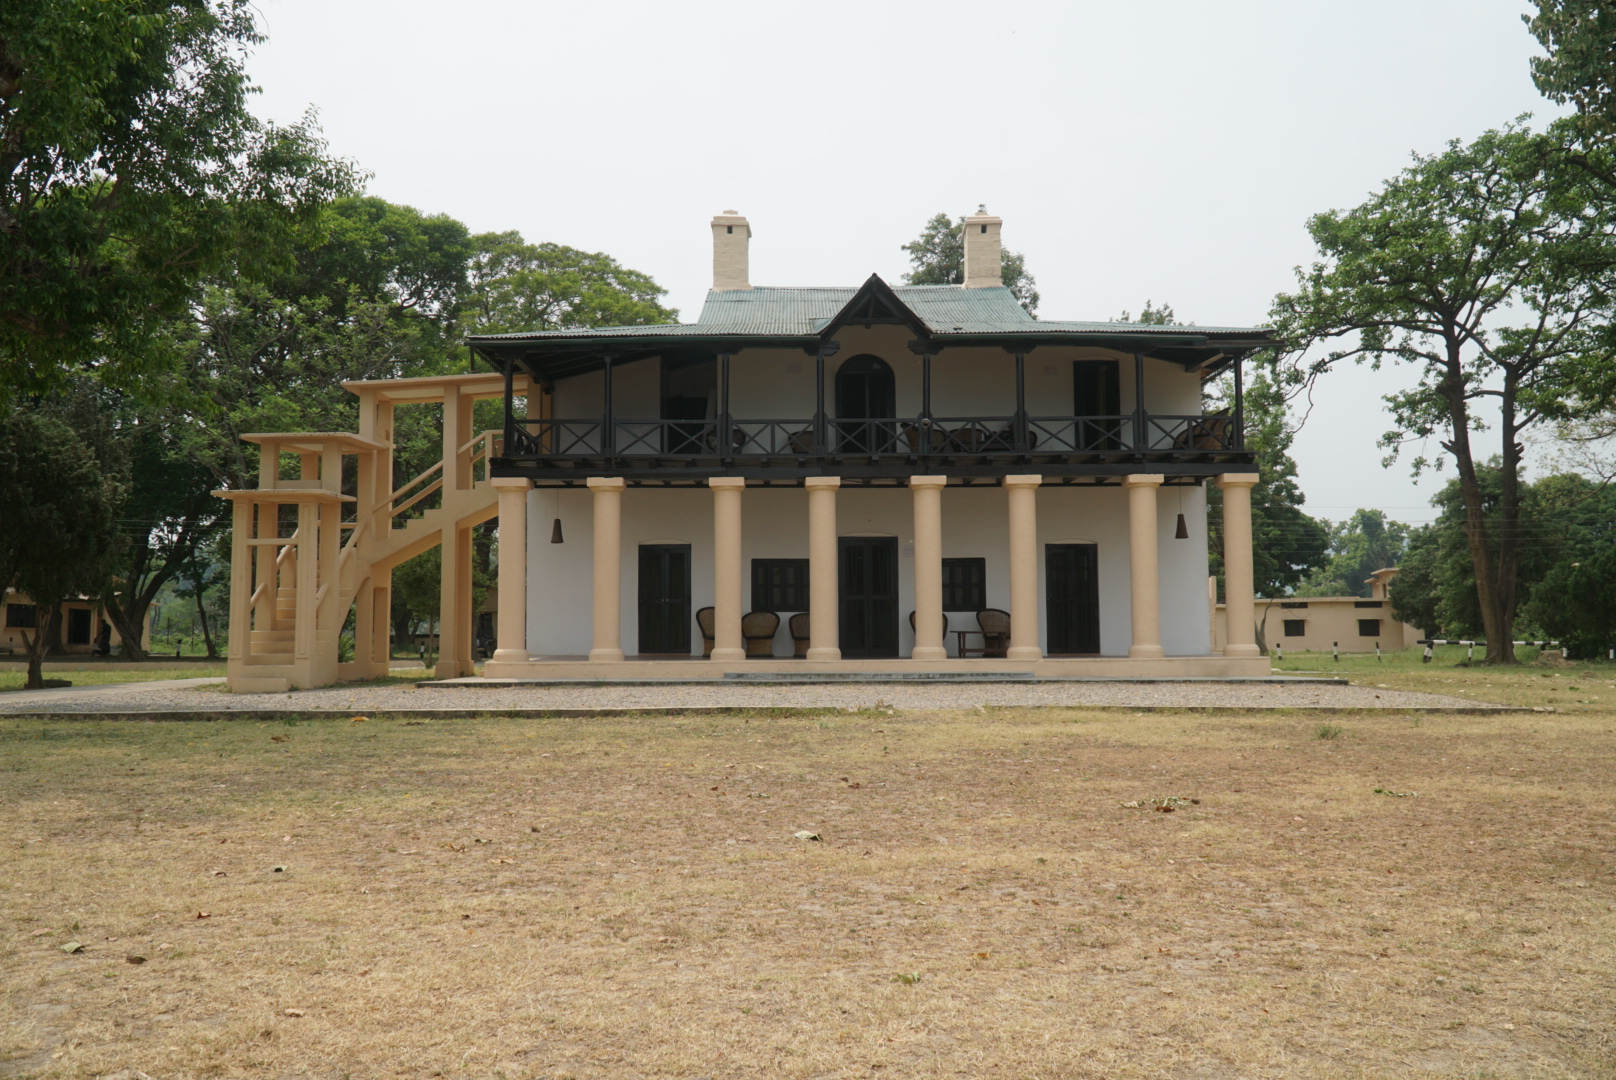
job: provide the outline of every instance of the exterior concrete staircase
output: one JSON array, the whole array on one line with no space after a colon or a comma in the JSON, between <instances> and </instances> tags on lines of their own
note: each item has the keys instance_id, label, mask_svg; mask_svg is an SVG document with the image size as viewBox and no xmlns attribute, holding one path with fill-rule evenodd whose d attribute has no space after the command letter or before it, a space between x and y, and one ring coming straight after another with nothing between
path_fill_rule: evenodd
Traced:
<instances>
[{"instance_id":1,"label":"exterior concrete staircase","mask_svg":"<svg viewBox=\"0 0 1616 1080\"><path fill-rule=\"evenodd\" d=\"M467 375L343 384L361 400L360 433L274 433L243 436L260 447L259 487L214 493L234 503L228 684L233 692L284 692L385 675L390 659L391 570L434 545L444 547L439 676L472 675L470 529L498 515L497 495L488 479L489 462L499 453L500 432L470 433L472 405L477 399L504 395L507 388L498 376ZM392 431L395 404L443 404L443 459L399 488L393 488ZM298 479L283 477L281 464L288 454L301 461ZM282 507L295 507L296 529L282 537ZM357 484L343 485L345 458L357 459ZM339 658L351 617L353 659Z\"/></svg>"}]
</instances>

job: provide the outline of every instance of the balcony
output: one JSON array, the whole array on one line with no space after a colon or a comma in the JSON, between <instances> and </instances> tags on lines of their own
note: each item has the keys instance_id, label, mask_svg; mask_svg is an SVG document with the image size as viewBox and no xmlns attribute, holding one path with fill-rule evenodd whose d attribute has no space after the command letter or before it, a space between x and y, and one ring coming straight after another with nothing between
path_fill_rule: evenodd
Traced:
<instances>
[{"instance_id":1,"label":"balcony","mask_svg":"<svg viewBox=\"0 0 1616 1080\"><path fill-rule=\"evenodd\" d=\"M990 477L1012 472L1036 472L1051 476L1118 475L1150 466L1187 476L1209 475L1252 462L1236 415L1221 412L1201 415L1132 414L1100 416L1042 416L1024 415L933 417L683 420L598 418L582 419L509 419L503 457L495 462L495 473L553 480L608 469L631 478L694 479L721 474L783 479L826 474L894 480L920 473Z\"/></svg>"}]
</instances>

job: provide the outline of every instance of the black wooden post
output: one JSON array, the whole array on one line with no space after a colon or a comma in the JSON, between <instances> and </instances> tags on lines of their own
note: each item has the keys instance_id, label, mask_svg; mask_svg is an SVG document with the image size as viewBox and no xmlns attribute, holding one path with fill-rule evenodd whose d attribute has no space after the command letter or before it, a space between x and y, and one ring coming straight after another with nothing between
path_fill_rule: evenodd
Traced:
<instances>
[{"instance_id":1,"label":"black wooden post","mask_svg":"<svg viewBox=\"0 0 1616 1080\"><path fill-rule=\"evenodd\" d=\"M825 374L826 360L839 351L839 342L830 341L823 343L814 350L816 365L815 377L816 383L816 410L813 423L814 451L816 455L822 456L830 452L827 423Z\"/></svg>"},{"instance_id":2,"label":"black wooden post","mask_svg":"<svg viewBox=\"0 0 1616 1080\"><path fill-rule=\"evenodd\" d=\"M604 456L611 456L615 448L613 385L613 355L603 353L603 385L604 407L603 424L601 438L601 449Z\"/></svg>"},{"instance_id":3,"label":"black wooden post","mask_svg":"<svg viewBox=\"0 0 1616 1080\"><path fill-rule=\"evenodd\" d=\"M1142 351L1136 348L1134 352L1135 368L1134 450L1142 452L1148 449L1148 441L1147 422L1144 401L1144 367Z\"/></svg>"},{"instance_id":4,"label":"black wooden post","mask_svg":"<svg viewBox=\"0 0 1616 1080\"><path fill-rule=\"evenodd\" d=\"M734 452L732 422L730 412L730 365L731 353L720 353L720 388L719 431L715 437L715 450L721 458L731 458Z\"/></svg>"},{"instance_id":5,"label":"black wooden post","mask_svg":"<svg viewBox=\"0 0 1616 1080\"><path fill-rule=\"evenodd\" d=\"M1233 450L1244 451L1243 375L1243 358L1237 358L1234 362L1234 407L1233 430Z\"/></svg>"},{"instance_id":6,"label":"black wooden post","mask_svg":"<svg viewBox=\"0 0 1616 1080\"><path fill-rule=\"evenodd\" d=\"M1026 352L1018 348L1014 354L1015 360L1016 409L1013 425L1013 443L1016 451L1024 453L1027 449L1027 419L1025 393L1025 362Z\"/></svg>"},{"instance_id":7,"label":"black wooden post","mask_svg":"<svg viewBox=\"0 0 1616 1080\"><path fill-rule=\"evenodd\" d=\"M513 386L514 380L514 361L507 359L504 363L504 431L501 457L511 457L515 443L514 434Z\"/></svg>"}]
</instances>

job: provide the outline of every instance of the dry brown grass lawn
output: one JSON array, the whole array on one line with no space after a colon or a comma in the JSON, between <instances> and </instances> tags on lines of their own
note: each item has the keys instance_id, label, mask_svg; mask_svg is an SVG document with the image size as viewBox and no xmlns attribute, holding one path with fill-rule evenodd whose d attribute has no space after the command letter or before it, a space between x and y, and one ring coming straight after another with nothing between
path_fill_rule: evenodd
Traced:
<instances>
[{"instance_id":1,"label":"dry brown grass lawn","mask_svg":"<svg viewBox=\"0 0 1616 1080\"><path fill-rule=\"evenodd\" d=\"M1108 1077L1610 1077L1616 1069L1616 945L1611 712L1493 716L1229 716L1002 710L985 713L509 721L127 724L0 721L0 1076L96 1076L131 1067L154 1077Z\"/></svg>"}]
</instances>

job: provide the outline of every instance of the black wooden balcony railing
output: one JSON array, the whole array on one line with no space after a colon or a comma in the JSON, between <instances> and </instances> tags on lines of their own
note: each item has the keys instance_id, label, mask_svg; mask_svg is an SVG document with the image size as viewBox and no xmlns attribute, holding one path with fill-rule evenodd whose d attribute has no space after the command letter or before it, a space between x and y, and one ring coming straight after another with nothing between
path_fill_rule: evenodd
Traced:
<instances>
[{"instance_id":1,"label":"black wooden balcony railing","mask_svg":"<svg viewBox=\"0 0 1616 1080\"><path fill-rule=\"evenodd\" d=\"M505 443L506 461L556 459L753 459L849 457L905 457L979 459L1023 455L1136 455L1167 456L1241 453L1245 450L1239 426L1229 414L1173 415L1137 414L1108 416L1023 416L845 419L811 420L731 419L728 439L720 437L725 425L715 420L552 419L544 420L512 419Z\"/></svg>"}]
</instances>

